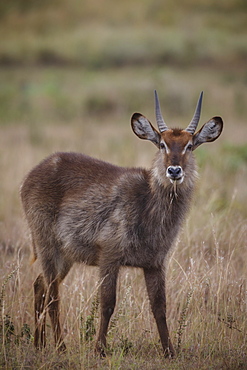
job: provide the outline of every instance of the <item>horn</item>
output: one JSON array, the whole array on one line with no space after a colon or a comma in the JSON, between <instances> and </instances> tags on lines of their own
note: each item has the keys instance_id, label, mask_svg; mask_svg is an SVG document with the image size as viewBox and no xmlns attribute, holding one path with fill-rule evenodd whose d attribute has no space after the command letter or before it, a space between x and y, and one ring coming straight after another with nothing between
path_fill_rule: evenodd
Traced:
<instances>
[{"instance_id":1,"label":"horn","mask_svg":"<svg viewBox=\"0 0 247 370\"><path fill-rule=\"evenodd\" d=\"M186 131L193 135L194 134L196 129L199 122L201 110L202 101L203 95L203 91L202 91L199 97L196 108L194 115L190 123L186 129L185 131Z\"/></svg>"},{"instance_id":2,"label":"horn","mask_svg":"<svg viewBox=\"0 0 247 370\"><path fill-rule=\"evenodd\" d=\"M157 92L156 90L154 91L155 95L155 108L156 120L160 133L164 132L164 131L168 130L168 128L164 121L163 117L162 116L159 101Z\"/></svg>"}]
</instances>

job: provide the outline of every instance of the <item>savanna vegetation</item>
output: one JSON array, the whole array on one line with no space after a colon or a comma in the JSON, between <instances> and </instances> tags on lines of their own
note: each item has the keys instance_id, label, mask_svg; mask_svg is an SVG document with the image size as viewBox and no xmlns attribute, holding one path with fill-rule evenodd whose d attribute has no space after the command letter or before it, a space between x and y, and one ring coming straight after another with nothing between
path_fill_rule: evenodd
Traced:
<instances>
[{"instance_id":1,"label":"savanna vegetation","mask_svg":"<svg viewBox=\"0 0 247 370\"><path fill-rule=\"evenodd\" d=\"M246 113L247 83L246 61L247 55L247 8L245 0L228 0L224 1L197 0L174 1L144 0L115 2L111 0L97 1L44 1L10 0L0 4L0 167L1 174L0 189L0 367L4 369L92 369L247 369L247 353L247 139ZM134 111L139 111L154 121L153 89L158 89L164 117L168 125L186 127L192 116L199 93L204 90L204 97L201 124L216 114L222 116L225 124L223 134L217 142L200 147L195 152L200 176L192 207L188 218L167 262L167 310L169 327L178 356L172 360L163 358L156 328L150 309L141 270L123 268L119 279L117 307L109 332L109 354L104 360L94 356L94 341L98 323L99 310L97 297L98 281L97 269L76 265L63 283L61 294L61 314L68 351L62 355L55 352L51 330L47 321L48 342L45 351L37 352L33 346L34 321L32 284L39 270L39 263L30 264L30 241L19 199L19 187L26 173L44 157L55 151L79 151L124 166L149 166L155 153L155 147L136 138L130 129L130 117Z\"/></svg>"}]
</instances>

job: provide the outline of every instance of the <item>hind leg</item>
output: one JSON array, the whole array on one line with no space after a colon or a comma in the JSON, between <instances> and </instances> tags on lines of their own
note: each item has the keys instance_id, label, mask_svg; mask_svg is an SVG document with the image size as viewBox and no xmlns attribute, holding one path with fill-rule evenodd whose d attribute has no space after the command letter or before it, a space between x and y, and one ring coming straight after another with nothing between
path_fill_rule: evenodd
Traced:
<instances>
[{"instance_id":1,"label":"hind leg","mask_svg":"<svg viewBox=\"0 0 247 370\"><path fill-rule=\"evenodd\" d=\"M34 299L35 321L35 325L34 344L37 349L41 349L41 348L45 347L46 343L45 333L46 317L45 302L47 287L46 289L46 284L44 278L42 274L40 274L36 279L33 285L34 287Z\"/></svg>"},{"instance_id":2,"label":"hind leg","mask_svg":"<svg viewBox=\"0 0 247 370\"><path fill-rule=\"evenodd\" d=\"M54 280L50 282L47 293L45 305L46 305L50 318L53 331L56 348L60 351L65 351L66 347L63 340L61 329L59 315L60 317L59 310L59 285L61 281L60 279L56 278Z\"/></svg>"},{"instance_id":3,"label":"hind leg","mask_svg":"<svg viewBox=\"0 0 247 370\"><path fill-rule=\"evenodd\" d=\"M56 349L60 351L65 351L66 347L64 343L61 328L60 321L59 302L60 304L59 291L59 286L68 273L73 263L67 262L62 254L57 254L55 259L53 261L46 259L44 263L46 264L42 263L47 286L47 290L45 304L45 309L47 310L50 317L54 338Z\"/></svg>"},{"instance_id":4,"label":"hind leg","mask_svg":"<svg viewBox=\"0 0 247 370\"><path fill-rule=\"evenodd\" d=\"M110 319L113 313L115 307L116 301L116 291L117 279L119 270L119 266L117 264L113 265L109 265L104 266L104 263L100 268L101 285L100 290L101 313L100 326L96 343L96 351L103 357L105 356L106 342L106 337Z\"/></svg>"},{"instance_id":5,"label":"hind leg","mask_svg":"<svg viewBox=\"0 0 247 370\"><path fill-rule=\"evenodd\" d=\"M43 273L38 276L34 283L34 290L35 302L34 306L35 310L35 327L34 344L37 349L45 347L46 341L45 329L46 323L46 315L48 311L50 317L56 348L63 352L66 348L62 336L59 314L59 285L68 273L72 264L68 263L62 258L64 256L56 254L56 261L41 255L41 262L43 269Z\"/></svg>"}]
</instances>

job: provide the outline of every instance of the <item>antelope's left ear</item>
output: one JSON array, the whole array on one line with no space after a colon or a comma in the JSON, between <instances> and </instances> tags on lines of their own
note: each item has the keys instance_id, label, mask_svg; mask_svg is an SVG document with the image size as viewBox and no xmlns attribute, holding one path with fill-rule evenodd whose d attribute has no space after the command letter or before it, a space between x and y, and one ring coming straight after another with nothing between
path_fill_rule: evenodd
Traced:
<instances>
[{"instance_id":1,"label":"antelope's left ear","mask_svg":"<svg viewBox=\"0 0 247 370\"><path fill-rule=\"evenodd\" d=\"M203 126L193 137L193 150L197 148L200 145L206 142L211 142L217 139L220 135L222 131L223 127L223 121L221 117L214 117L207 122L203 125Z\"/></svg>"}]
</instances>

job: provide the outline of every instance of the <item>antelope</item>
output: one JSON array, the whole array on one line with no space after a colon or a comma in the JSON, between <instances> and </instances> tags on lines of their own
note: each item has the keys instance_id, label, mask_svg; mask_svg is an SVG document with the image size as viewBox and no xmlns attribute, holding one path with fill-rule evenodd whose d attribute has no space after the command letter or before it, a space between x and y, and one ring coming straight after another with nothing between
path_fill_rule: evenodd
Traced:
<instances>
[{"instance_id":1,"label":"antelope","mask_svg":"<svg viewBox=\"0 0 247 370\"><path fill-rule=\"evenodd\" d=\"M54 153L32 169L25 179L21 189L21 198L32 241L34 260L39 258L42 270L34 282L34 298L35 324L34 345L40 350L46 345L45 324L47 310L50 317L56 348L62 352L66 349L60 325L59 310L59 286L75 262L99 267L100 287L100 322L95 349L101 355L105 357L107 329L116 304L116 285L120 267L125 266L137 267L143 269L147 292L165 356L171 357L176 354L170 338L166 318L165 265L166 256L174 241L189 209L197 175L193 151L200 145L206 142L212 142L220 136L223 126L222 118L217 116L205 123L199 131L195 133L200 117L203 91L200 95L193 118L186 129L168 128L162 116L158 95L155 90L155 108L158 131L146 117L139 113L133 113L131 120L131 125L134 132L139 138L151 141L158 149L150 169L120 167L79 153L63 152Z\"/></svg>"}]
</instances>

